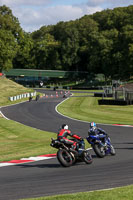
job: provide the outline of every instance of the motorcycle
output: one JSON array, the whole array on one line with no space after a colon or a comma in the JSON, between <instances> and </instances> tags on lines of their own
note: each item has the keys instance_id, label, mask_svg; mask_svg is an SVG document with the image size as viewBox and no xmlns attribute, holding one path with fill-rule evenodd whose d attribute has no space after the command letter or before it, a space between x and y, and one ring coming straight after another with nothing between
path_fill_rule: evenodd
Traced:
<instances>
[{"instance_id":1,"label":"motorcycle","mask_svg":"<svg viewBox=\"0 0 133 200\"><path fill-rule=\"evenodd\" d=\"M87 140L91 145L94 151L98 157L102 158L109 154L114 155L116 154L115 149L111 143L110 137L108 135L106 138L105 134L97 134L95 135L89 134L89 136L87 136L86 140L87 138Z\"/></svg>"},{"instance_id":2,"label":"motorcycle","mask_svg":"<svg viewBox=\"0 0 133 200\"><path fill-rule=\"evenodd\" d=\"M65 167L69 167L76 163L76 161L80 160L85 162L87 164L91 164L92 162L92 157L89 151L91 150L89 149L85 149L85 145L84 140L78 141L78 150L76 150L72 149L70 145L65 144L62 142L56 139L51 138L51 144L49 144L53 147L58 149L57 154L57 158L60 164Z\"/></svg>"}]
</instances>

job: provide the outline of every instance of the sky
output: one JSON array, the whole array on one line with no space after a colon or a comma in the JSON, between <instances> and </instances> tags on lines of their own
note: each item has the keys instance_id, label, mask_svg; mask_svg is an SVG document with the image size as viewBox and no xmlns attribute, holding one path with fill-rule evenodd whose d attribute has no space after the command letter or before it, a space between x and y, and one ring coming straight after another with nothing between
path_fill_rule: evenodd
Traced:
<instances>
[{"instance_id":1,"label":"sky","mask_svg":"<svg viewBox=\"0 0 133 200\"><path fill-rule=\"evenodd\" d=\"M14 16L17 17L23 30L27 32L32 32L39 29L43 26L52 25L56 24L61 21L65 21L64 22L78 19L85 15L89 15L99 11L101 11L105 9L112 9L116 7L123 7L131 5L133 5L133 0L0 0L0 6L1 6L5 5L11 9Z\"/></svg>"}]
</instances>

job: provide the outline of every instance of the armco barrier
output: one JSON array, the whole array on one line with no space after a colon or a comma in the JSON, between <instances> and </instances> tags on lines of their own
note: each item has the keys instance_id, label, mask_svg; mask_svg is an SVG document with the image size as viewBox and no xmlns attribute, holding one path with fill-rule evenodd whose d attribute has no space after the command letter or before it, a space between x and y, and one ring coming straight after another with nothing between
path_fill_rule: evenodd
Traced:
<instances>
[{"instance_id":1,"label":"armco barrier","mask_svg":"<svg viewBox=\"0 0 133 200\"><path fill-rule=\"evenodd\" d=\"M31 97L36 96L36 92L32 93L27 93L23 94L10 97L9 98L10 101L14 101L24 98L29 98L31 95Z\"/></svg>"},{"instance_id":2,"label":"armco barrier","mask_svg":"<svg viewBox=\"0 0 133 200\"><path fill-rule=\"evenodd\" d=\"M102 99L98 100L99 105L122 105L123 106L124 105L128 105L128 102L123 100L111 100Z\"/></svg>"},{"instance_id":3,"label":"armco barrier","mask_svg":"<svg viewBox=\"0 0 133 200\"><path fill-rule=\"evenodd\" d=\"M15 95L13 98L13 101L16 101L17 100Z\"/></svg>"},{"instance_id":4,"label":"armco barrier","mask_svg":"<svg viewBox=\"0 0 133 200\"><path fill-rule=\"evenodd\" d=\"M102 92L100 93L101 92L96 92L95 94L94 92L94 97L113 97L113 94L112 93L108 94L106 94Z\"/></svg>"}]
</instances>

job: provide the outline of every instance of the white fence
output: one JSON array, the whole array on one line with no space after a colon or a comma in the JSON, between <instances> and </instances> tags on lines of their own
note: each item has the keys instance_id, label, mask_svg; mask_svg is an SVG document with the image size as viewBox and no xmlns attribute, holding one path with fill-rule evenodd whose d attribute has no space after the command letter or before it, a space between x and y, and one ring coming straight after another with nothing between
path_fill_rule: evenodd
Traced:
<instances>
[{"instance_id":1,"label":"white fence","mask_svg":"<svg viewBox=\"0 0 133 200\"><path fill-rule=\"evenodd\" d=\"M15 101L20 99L27 98L31 97L36 96L36 91L32 93L26 93L14 96L10 97L9 98L10 101Z\"/></svg>"}]
</instances>

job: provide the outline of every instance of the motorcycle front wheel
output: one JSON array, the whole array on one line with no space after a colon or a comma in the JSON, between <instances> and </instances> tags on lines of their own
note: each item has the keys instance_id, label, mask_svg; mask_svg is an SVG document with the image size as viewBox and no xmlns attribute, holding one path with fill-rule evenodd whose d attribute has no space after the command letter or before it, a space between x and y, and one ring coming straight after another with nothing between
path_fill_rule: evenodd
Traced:
<instances>
[{"instance_id":1,"label":"motorcycle front wheel","mask_svg":"<svg viewBox=\"0 0 133 200\"><path fill-rule=\"evenodd\" d=\"M96 154L99 158L103 158L105 155L105 151L103 146L99 144L94 144L93 147L93 149Z\"/></svg>"},{"instance_id":2,"label":"motorcycle front wheel","mask_svg":"<svg viewBox=\"0 0 133 200\"><path fill-rule=\"evenodd\" d=\"M86 164L91 164L93 162L91 154L90 155L89 151L85 151L84 154L83 159Z\"/></svg>"},{"instance_id":3,"label":"motorcycle front wheel","mask_svg":"<svg viewBox=\"0 0 133 200\"><path fill-rule=\"evenodd\" d=\"M61 150L58 150L57 154L57 158L61 165L65 167L69 167L73 164L73 160L72 157L68 151L64 149L59 149Z\"/></svg>"}]
</instances>

